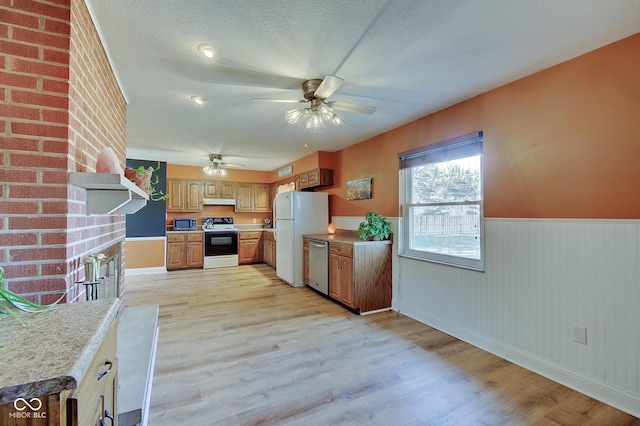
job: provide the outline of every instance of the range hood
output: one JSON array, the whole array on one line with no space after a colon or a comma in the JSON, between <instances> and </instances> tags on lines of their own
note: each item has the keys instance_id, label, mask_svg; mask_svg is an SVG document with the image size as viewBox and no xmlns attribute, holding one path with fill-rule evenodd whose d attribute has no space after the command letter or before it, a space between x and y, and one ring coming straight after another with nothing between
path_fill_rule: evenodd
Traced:
<instances>
[{"instance_id":1,"label":"range hood","mask_svg":"<svg viewBox=\"0 0 640 426\"><path fill-rule=\"evenodd\" d=\"M106 215L115 213L120 214L131 214L136 212L146 205L149 195L126 178L120 174L102 173L70 172L70 184L78 186L86 189L86 215Z\"/></svg>"},{"instance_id":2,"label":"range hood","mask_svg":"<svg viewBox=\"0 0 640 426\"><path fill-rule=\"evenodd\" d=\"M211 198L204 198L203 201L203 205L228 205L235 206L235 199L231 199Z\"/></svg>"}]
</instances>

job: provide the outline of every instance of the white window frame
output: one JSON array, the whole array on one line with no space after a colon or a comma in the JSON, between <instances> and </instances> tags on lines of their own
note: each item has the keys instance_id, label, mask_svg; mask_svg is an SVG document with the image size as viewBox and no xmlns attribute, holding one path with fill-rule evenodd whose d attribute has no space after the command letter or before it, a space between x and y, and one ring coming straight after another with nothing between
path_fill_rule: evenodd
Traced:
<instances>
[{"instance_id":1,"label":"white window frame","mask_svg":"<svg viewBox=\"0 0 640 426\"><path fill-rule=\"evenodd\" d=\"M403 218L403 236L399 256L480 271L484 271L484 260L485 256L484 243L484 214L483 210L484 198L484 173L482 149L483 132L478 132L443 141L426 147L404 152L399 154L400 162L400 173L402 214ZM412 213L416 207L428 207L440 205L478 205L480 217L479 227L480 243L480 255L478 259L411 249L411 239L413 223ZM478 155L480 153L480 171L481 175L480 200L438 203L408 203L412 196L412 170L417 166L433 163ZM480 152L465 154L465 149L472 146L477 151L479 145ZM441 158L436 161L432 158Z\"/></svg>"}]
</instances>

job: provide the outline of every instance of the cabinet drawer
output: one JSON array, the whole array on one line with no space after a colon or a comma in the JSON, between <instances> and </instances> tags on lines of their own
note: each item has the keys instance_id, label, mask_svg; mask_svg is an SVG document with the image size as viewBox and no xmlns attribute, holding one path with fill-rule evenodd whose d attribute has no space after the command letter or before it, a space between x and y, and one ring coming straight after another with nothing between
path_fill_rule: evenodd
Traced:
<instances>
[{"instance_id":1,"label":"cabinet drawer","mask_svg":"<svg viewBox=\"0 0 640 426\"><path fill-rule=\"evenodd\" d=\"M183 242L184 240L184 235L182 234L167 234L167 241L170 242Z\"/></svg>"},{"instance_id":2,"label":"cabinet drawer","mask_svg":"<svg viewBox=\"0 0 640 426\"><path fill-rule=\"evenodd\" d=\"M187 234L187 241L190 242L202 242L203 240L203 234L201 233L197 233L193 234Z\"/></svg>"},{"instance_id":3,"label":"cabinet drawer","mask_svg":"<svg viewBox=\"0 0 640 426\"><path fill-rule=\"evenodd\" d=\"M254 232L240 232L239 235L239 239L243 240L250 239L259 239L261 235L261 231L256 231Z\"/></svg>"},{"instance_id":4,"label":"cabinet drawer","mask_svg":"<svg viewBox=\"0 0 640 426\"><path fill-rule=\"evenodd\" d=\"M330 254L334 254L343 256L348 257L353 257L353 246L345 244L341 244L331 243L329 248Z\"/></svg>"}]
</instances>

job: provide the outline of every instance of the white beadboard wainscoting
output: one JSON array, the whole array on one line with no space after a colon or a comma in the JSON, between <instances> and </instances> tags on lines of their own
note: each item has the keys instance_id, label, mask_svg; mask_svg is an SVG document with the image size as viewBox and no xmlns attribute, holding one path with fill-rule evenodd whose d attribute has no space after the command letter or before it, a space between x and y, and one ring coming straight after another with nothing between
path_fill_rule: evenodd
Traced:
<instances>
[{"instance_id":1,"label":"white beadboard wainscoting","mask_svg":"<svg viewBox=\"0 0 640 426\"><path fill-rule=\"evenodd\" d=\"M399 283L394 294L395 308L402 313L579 391L636 416L640 415L640 220L493 219L485 219L485 273L404 258L399 259ZM574 342L573 326L587 327L587 345Z\"/></svg>"}]
</instances>

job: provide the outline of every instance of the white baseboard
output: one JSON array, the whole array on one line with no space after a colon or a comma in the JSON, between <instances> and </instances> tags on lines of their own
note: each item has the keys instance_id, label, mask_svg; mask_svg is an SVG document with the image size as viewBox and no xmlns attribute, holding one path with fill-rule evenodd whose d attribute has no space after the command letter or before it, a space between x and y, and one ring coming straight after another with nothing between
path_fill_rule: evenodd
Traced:
<instances>
[{"instance_id":1,"label":"white baseboard","mask_svg":"<svg viewBox=\"0 0 640 426\"><path fill-rule=\"evenodd\" d=\"M130 276L135 275L152 274L156 274L167 273L167 269L163 266L164 267L159 267L137 268L126 268L125 270L125 274Z\"/></svg>"},{"instance_id":2,"label":"white baseboard","mask_svg":"<svg viewBox=\"0 0 640 426\"><path fill-rule=\"evenodd\" d=\"M556 365L538 357L510 346L474 333L442 319L409 307L402 307L398 311L403 314L502 358L547 378L630 414L640 418L640 397L624 390L619 389L561 366Z\"/></svg>"}]
</instances>

